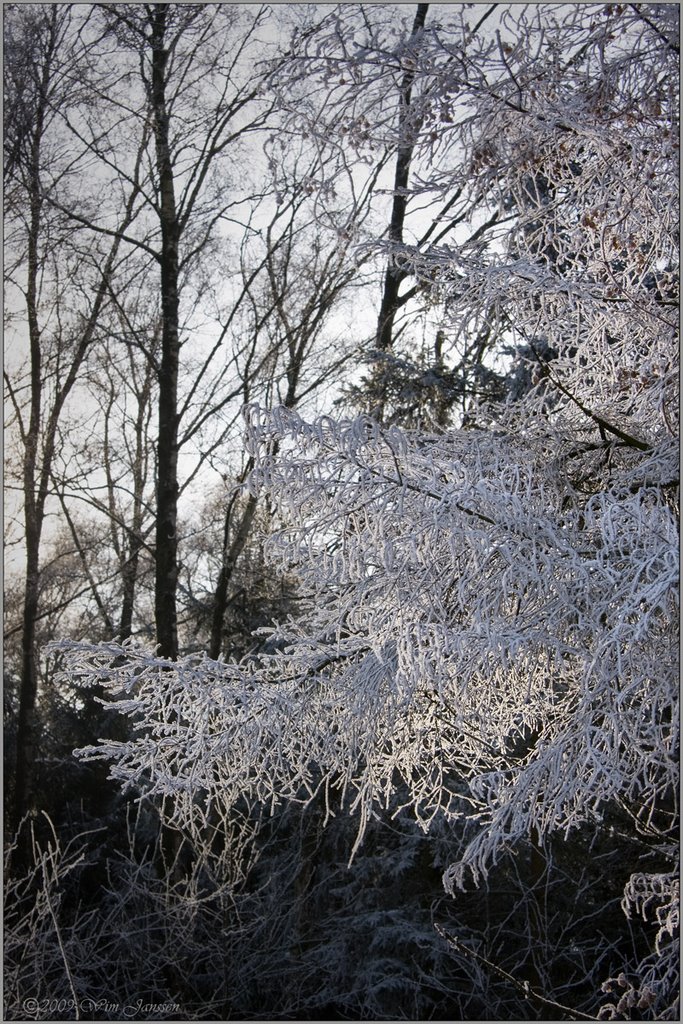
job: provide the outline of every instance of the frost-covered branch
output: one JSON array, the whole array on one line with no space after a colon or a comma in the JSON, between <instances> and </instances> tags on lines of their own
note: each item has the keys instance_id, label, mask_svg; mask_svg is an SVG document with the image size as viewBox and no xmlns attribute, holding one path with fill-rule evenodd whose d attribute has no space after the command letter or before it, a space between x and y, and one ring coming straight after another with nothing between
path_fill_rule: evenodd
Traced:
<instances>
[{"instance_id":1,"label":"frost-covered branch","mask_svg":"<svg viewBox=\"0 0 683 1024\"><path fill-rule=\"evenodd\" d=\"M433 437L379 428L363 418L337 424L326 417L310 424L289 410L250 410L250 446L256 464L250 486L267 490L291 525L271 541L271 555L299 573L307 598L300 619L275 626L267 641L273 653L230 666L195 657L173 665L132 646L63 645L69 676L85 675L118 697L115 708L139 721L139 740L92 749L88 755L111 757L115 777L175 796L177 818L199 819L214 800L226 807L246 793L262 801L307 800L321 789L359 814L359 840L372 809L387 804L398 785L424 827L440 812L457 818L467 797L485 827L445 878L449 886L463 884L467 868L478 878L505 842L600 821L602 808L615 798L636 809L635 826L645 834L667 833L659 805L676 784L677 660L674 624L677 605L676 521L657 485L670 477L675 455L665 443L657 454L621 451L625 480L648 464L649 486L634 493L622 481L588 496L577 493L572 475L584 471L585 459L565 458L570 439L539 431L524 437L463 432ZM277 438L278 455L268 452Z\"/></svg>"}]
</instances>

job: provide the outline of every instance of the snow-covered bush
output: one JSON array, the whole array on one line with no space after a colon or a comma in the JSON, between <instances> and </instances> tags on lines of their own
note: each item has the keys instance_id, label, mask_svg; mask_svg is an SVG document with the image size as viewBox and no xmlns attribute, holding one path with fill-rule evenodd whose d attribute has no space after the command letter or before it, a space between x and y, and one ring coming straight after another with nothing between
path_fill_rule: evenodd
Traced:
<instances>
[{"instance_id":1,"label":"snow-covered bush","mask_svg":"<svg viewBox=\"0 0 683 1024\"><path fill-rule=\"evenodd\" d=\"M618 808L634 834L666 861L675 858L674 815L678 781L677 522L670 502L678 449L665 435L639 444L589 438L534 416L519 423L432 437L383 428L368 420L306 422L291 411L250 410L250 438L256 466L250 486L267 488L293 526L272 540L272 552L298 571L306 598L299 618L279 624L270 635L274 652L230 666L197 657L169 664L132 645L66 645L68 672L111 691L117 710L134 716L139 736L127 744L104 743L86 754L111 759L113 776L172 799L172 821L199 837L213 816L225 822L244 796L261 804L311 800L320 793L330 816L345 808L358 816L356 851L376 808L393 806L396 791L426 830L437 817L478 822L477 834L443 876L448 891L482 880L503 851L526 839L536 842L586 826L611 829L610 808Z\"/></svg>"}]
</instances>

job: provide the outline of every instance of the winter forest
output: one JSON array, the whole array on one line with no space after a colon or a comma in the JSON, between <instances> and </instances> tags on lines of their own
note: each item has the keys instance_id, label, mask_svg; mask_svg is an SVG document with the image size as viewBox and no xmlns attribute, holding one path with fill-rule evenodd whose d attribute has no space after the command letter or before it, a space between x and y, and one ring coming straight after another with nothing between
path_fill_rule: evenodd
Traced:
<instances>
[{"instance_id":1,"label":"winter forest","mask_svg":"<svg viewBox=\"0 0 683 1024\"><path fill-rule=\"evenodd\" d=\"M678 944L679 8L677 4L4 3L4 1020L679 1020Z\"/></svg>"}]
</instances>

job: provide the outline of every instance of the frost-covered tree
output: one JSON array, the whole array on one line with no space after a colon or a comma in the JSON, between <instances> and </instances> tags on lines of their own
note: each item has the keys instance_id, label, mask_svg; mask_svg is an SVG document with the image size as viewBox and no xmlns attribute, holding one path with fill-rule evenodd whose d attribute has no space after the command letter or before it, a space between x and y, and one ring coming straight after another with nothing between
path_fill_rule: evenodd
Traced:
<instances>
[{"instance_id":1,"label":"frost-covered tree","mask_svg":"<svg viewBox=\"0 0 683 1024\"><path fill-rule=\"evenodd\" d=\"M136 645L62 645L71 678L102 685L137 726L135 740L88 749L87 756L110 759L115 779L172 800L171 821L201 848L209 822L228 819L243 800L274 809L287 802L318 802L325 820L348 810L355 818L354 859L375 816L409 811L425 831L451 829L454 854L442 878L453 897L486 881L508 855L527 849L550 871L560 844L616 837L624 844L622 910L652 923L651 948L628 955L621 946L604 961L604 988L584 997L577 1015L624 1016L635 1008L648 1019L677 1019L678 609L677 11L666 5L505 7L469 47L462 12L457 34L435 26L415 60L414 96L424 84L419 142L432 159L433 177L415 183L420 193L483 184L500 217L486 244L394 245L389 252L443 303L448 328L463 344L494 324L500 347L516 351L507 397L470 407L465 427L432 433L382 425L369 417L307 420L290 409L247 408L247 443L255 465L247 485L252 494L266 493L287 526L269 541L272 557L299 578L299 613L270 629L264 652L230 665L197 656L173 664ZM366 47L348 65L380 73L391 59ZM535 999L553 1002L537 964L530 990ZM449 936L459 956L462 936Z\"/></svg>"}]
</instances>

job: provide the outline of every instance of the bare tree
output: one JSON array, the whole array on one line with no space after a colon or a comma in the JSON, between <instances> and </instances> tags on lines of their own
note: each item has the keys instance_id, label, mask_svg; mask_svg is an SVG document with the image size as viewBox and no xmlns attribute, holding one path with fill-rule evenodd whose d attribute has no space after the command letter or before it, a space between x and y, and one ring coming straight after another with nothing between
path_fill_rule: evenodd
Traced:
<instances>
[{"instance_id":1,"label":"bare tree","mask_svg":"<svg viewBox=\"0 0 683 1024\"><path fill-rule=\"evenodd\" d=\"M412 90L418 58L411 53L411 47L419 47L419 39L423 32L429 4L418 4L411 32L410 40L403 58L405 70L400 86L399 99L398 139L389 238L396 247L400 247L404 240L404 229L411 165L415 141L420 131L420 115L411 108ZM401 280L405 275L395 263L390 263L385 275L377 328L377 346L380 351L390 349L392 344L393 322L398 306L399 289Z\"/></svg>"},{"instance_id":2,"label":"bare tree","mask_svg":"<svg viewBox=\"0 0 683 1024\"><path fill-rule=\"evenodd\" d=\"M336 163L336 154L297 152L294 142L288 142L286 150L279 149L277 161L271 156L277 194L281 197L265 226L259 230L259 247L244 243L242 259L244 317L240 321L253 346L244 356L242 397L245 404L257 397L268 403L276 401L291 409L339 381L342 372L357 353L358 343L345 326L332 327L333 317L350 317L350 305L362 286L361 268L351 254L370 212L375 186L385 160L380 160L362 187L354 195L341 194L325 211L334 228L316 219L317 189L325 179L329 163ZM214 597L209 657L218 658L221 652L222 628L229 599L230 583L240 555L248 541L258 504L254 494L241 503L237 488L227 502L221 548L222 556ZM247 461L237 487L253 465Z\"/></svg>"},{"instance_id":3,"label":"bare tree","mask_svg":"<svg viewBox=\"0 0 683 1024\"><path fill-rule=\"evenodd\" d=\"M22 634L22 656L13 819L16 825L26 810L30 794L30 773L34 755L37 687L35 625L39 613L40 551L61 420L82 372L115 277L125 256L121 251L121 238L133 219L139 192L138 161L126 186L116 229L100 244L94 240L84 249L49 201L69 186L69 162L62 150L57 160L54 153L55 107L70 105L72 76L78 76L78 63L68 44L72 14L68 5L12 11L6 22L7 67L10 157L6 165L6 221L8 225L6 279L12 326L17 322L13 302L22 303L28 334L28 367L14 363L5 370L6 395L13 414L12 428L22 449L21 490L24 511L26 566ZM70 275L76 273L90 291L79 316L71 314ZM67 251L71 258L63 269Z\"/></svg>"},{"instance_id":4,"label":"bare tree","mask_svg":"<svg viewBox=\"0 0 683 1024\"><path fill-rule=\"evenodd\" d=\"M443 304L448 291L429 255L442 243L480 250L495 244L499 222L506 219L489 178L450 166L449 131L471 135L476 121L467 97L487 87L476 68L490 66L495 45L486 32L497 5L487 7L473 26L466 22L463 8L453 9L446 31L439 20L431 25L427 5L419 4L410 22L402 9L338 8L307 35L303 51L280 75L290 90L306 89L300 103L289 102L293 124L323 143L333 142L355 156L357 165L383 151L391 154L394 175L380 177L380 192L385 193L384 265L376 283L378 304L375 335L366 339L364 361L372 366L367 378L350 392L355 404L393 422L447 424L455 407L463 418L470 400L492 390L497 381L488 368L499 330L495 309L489 309L472 332L454 331ZM475 72L460 79L458 62L465 59ZM372 260L378 261L378 248L373 245ZM441 47L442 32L449 40Z\"/></svg>"}]
</instances>

